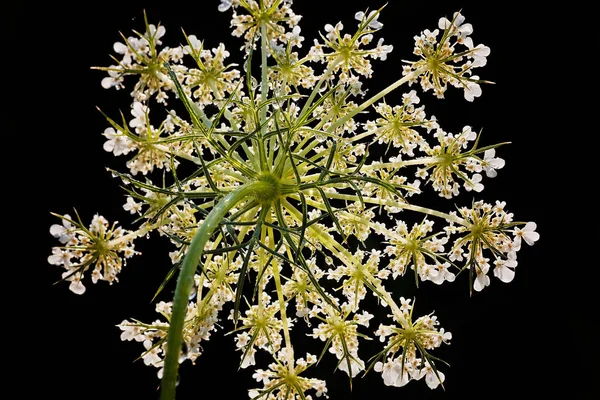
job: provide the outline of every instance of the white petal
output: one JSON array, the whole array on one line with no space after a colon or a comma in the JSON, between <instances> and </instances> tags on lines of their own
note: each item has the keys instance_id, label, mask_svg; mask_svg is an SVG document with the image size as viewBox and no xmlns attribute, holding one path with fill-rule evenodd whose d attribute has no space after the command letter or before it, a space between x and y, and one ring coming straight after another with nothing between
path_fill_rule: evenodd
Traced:
<instances>
[{"instance_id":1,"label":"white petal","mask_svg":"<svg viewBox=\"0 0 600 400\"><path fill-rule=\"evenodd\" d=\"M115 42L113 46L113 49L116 53L121 54L123 55L127 53L128 49L128 47L124 44L119 42Z\"/></svg>"},{"instance_id":2,"label":"white petal","mask_svg":"<svg viewBox=\"0 0 600 400\"><path fill-rule=\"evenodd\" d=\"M454 24L457 26L461 26L464 21L465 21L465 17L459 12L455 12L453 16L454 18Z\"/></svg>"},{"instance_id":3,"label":"white petal","mask_svg":"<svg viewBox=\"0 0 600 400\"><path fill-rule=\"evenodd\" d=\"M491 51L489 47L481 44L476 47L475 48L475 55L479 57L487 57L490 53Z\"/></svg>"},{"instance_id":4,"label":"white petal","mask_svg":"<svg viewBox=\"0 0 600 400\"><path fill-rule=\"evenodd\" d=\"M105 89L109 89L114 86L115 86L115 79L112 77L104 77L101 82L101 86Z\"/></svg>"},{"instance_id":5,"label":"white petal","mask_svg":"<svg viewBox=\"0 0 600 400\"><path fill-rule=\"evenodd\" d=\"M163 25L159 26L157 32L156 30L155 39L158 39L165 35L166 29Z\"/></svg>"},{"instance_id":6,"label":"white petal","mask_svg":"<svg viewBox=\"0 0 600 400\"><path fill-rule=\"evenodd\" d=\"M491 168L486 168L486 175L490 178L495 178L497 175L497 171L495 169Z\"/></svg>"},{"instance_id":7,"label":"white petal","mask_svg":"<svg viewBox=\"0 0 600 400\"><path fill-rule=\"evenodd\" d=\"M450 27L451 25L451 21L444 17L443 17L439 19L438 26L441 29L445 29Z\"/></svg>"},{"instance_id":8,"label":"white petal","mask_svg":"<svg viewBox=\"0 0 600 400\"><path fill-rule=\"evenodd\" d=\"M355 19L359 21L361 21L365 14L363 13L365 12L360 11L355 14Z\"/></svg>"},{"instance_id":9,"label":"white petal","mask_svg":"<svg viewBox=\"0 0 600 400\"><path fill-rule=\"evenodd\" d=\"M49 256L47 260L49 264L54 265L58 265L58 266L62 265L62 256L59 254L54 254L50 256Z\"/></svg>"},{"instance_id":10,"label":"white petal","mask_svg":"<svg viewBox=\"0 0 600 400\"><path fill-rule=\"evenodd\" d=\"M218 6L218 10L221 12L223 12L227 10L231 7L232 3L232 0L221 0L221 4Z\"/></svg>"},{"instance_id":11,"label":"white petal","mask_svg":"<svg viewBox=\"0 0 600 400\"><path fill-rule=\"evenodd\" d=\"M116 131L111 127L108 128L107 127L103 133L103 135L108 139L113 139L116 135Z\"/></svg>"},{"instance_id":12,"label":"white petal","mask_svg":"<svg viewBox=\"0 0 600 400\"><path fill-rule=\"evenodd\" d=\"M440 379L438 379L438 378L435 373L435 372L432 371L426 375L426 382L430 389L435 389L439 384L441 378L441 382L445 381L445 376L442 372L438 370L437 373Z\"/></svg>"},{"instance_id":13,"label":"white petal","mask_svg":"<svg viewBox=\"0 0 600 400\"><path fill-rule=\"evenodd\" d=\"M537 228L537 224L534 222L528 222L523 229L523 230L528 231L535 231Z\"/></svg>"},{"instance_id":14,"label":"white petal","mask_svg":"<svg viewBox=\"0 0 600 400\"><path fill-rule=\"evenodd\" d=\"M481 96L482 91L480 86L476 83L469 83L467 87L464 92L464 96L467 101L473 101L475 97L477 97Z\"/></svg>"},{"instance_id":15,"label":"white petal","mask_svg":"<svg viewBox=\"0 0 600 400\"><path fill-rule=\"evenodd\" d=\"M352 359L350 361L350 367L352 372L351 377L355 377L360 371L364 370L364 366L362 362L358 363L356 360ZM338 367L338 369L345 372L349 375L347 359L343 359L345 360L342 360Z\"/></svg>"},{"instance_id":16,"label":"white petal","mask_svg":"<svg viewBox=\"0 0 600 400\"><path fill-rule=\"evenodd\" d=\"M53 224L50 229L50 231L51 235L57 238L65 234L67 230L65 227L57 224Z\"/></svg>"},{"instance_id":17,"label":"white petal","mask_svg":"<svg viewBox=\"0 0 600 400\"><path fill-rule=\"evenodd\" d=\"M514 279L515 273L512 269L508 268L504 265L498 265L494 270L494 276L495 276L500 280L505 283L509 283L510 282Z\"/></svg>"},{"instance_id":18,"label":"white petal","mask_svg":"<svg viewBox=\"0 0 600 400\"><path fill-rule=\"evenodd\" d=\"M115 140L113 139L114 140L109 140L104 143L103 145L103 149L108 152L113 152L113 151L115 147Z\"/></svg>"},{"instance_id":19,"label":"white petal","mask_svg":"<svg viewBox=\"0 0 600 400\"><path fill-rule=\"evenodd\" d=\"M475 56L472 64L472 68L482 67L486 65L487 63L487 59L484 57Z\"/></svg>"},{"instance_id":20,"label":"white petal","mask_svg":"<svg viewBox=\"0 0 600 400\"><path fill-rule=\"evenodd\" d=\"M505 165L505 160L501 158L495 158L490 160L489 159L490 166L495 169L500 169L504 167Z\"/></svg>"},{"instance_id":21,"label":"white petal","mask_svg":"<svg viewBox=\"0 0 600 400\"><path fill-rule=\"evenodd\" d=\"M474 290L479 292L479 291L483 290L483 288L489 285L489 278L487 275L483 274L477 274L477 277L474 282L473 286Z\"/></svg>"},{"instance_id":22,"label":"white petal","mask_svg":"<svg viewBox=\"0 0 600 400\"><path fill-rule=\"evenodd\" d=\"M138 118L143 117L145 116L145 112L143 104L139 102L134 102L132 106L131 114L135 117Z\"/></svg>"},{"instance_id":23,"label":"white petal","mask_svg":"<svg viewBox=\"0 0 600 400\"><path fill-rule=\"evenodd\" d=\"M84 293L86 289L79 279L75 279L71 281L71 282L69 289L76 294L78 294L80 295Z\"/></svg>"},{"instance_id":24,"label":"white petal","mask_svg":"<svg viewBox=\"0 0 600 400\"><path fill-rule=\"evenodd\" d=\"M465 37L469 35L473 32L473 28L471 24L464 24L459 27L459 31L461 34L461 36ZM461 25L459 24L457 23L457 25ZM464 21L464 16L463 19Z\"/></svg>"},{"instance_id":25,"label":"white petal","mask_svg":"<svg viewBox=\"0 0 600 400\"><path fill-rule=\"evenodd\" d=\"M538 240L539 240L540 236L537 232L526 232L523 236L523 238L527 244L531 246Z\"/></svg>"}]
</instances>

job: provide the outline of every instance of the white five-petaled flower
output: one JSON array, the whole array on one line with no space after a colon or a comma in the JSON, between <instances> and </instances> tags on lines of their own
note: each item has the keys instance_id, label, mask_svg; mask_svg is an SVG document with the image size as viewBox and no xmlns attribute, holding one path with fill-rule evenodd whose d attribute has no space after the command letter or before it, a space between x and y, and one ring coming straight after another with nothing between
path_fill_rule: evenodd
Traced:
<instances>
[{"instance_id":1,"label":"white five-petaled flower","mask_svg":"<svg viewBox=\"0 0 600 400\"><path fill-rule=\"evenodd\" d=\"M127 66L131 65L132 58L135 54L129 46L120 42L115 42L113 46L113 50L118 54L124 56L120 63ZM133 47L136 48L137 40L132 41L128 40L127 42ZM131 38L134 39L136 38Z\"/></svg>"},{"instance_id":2,"label":"white five-petaled flower","mask_svg":"<svg viewBox=\"0 0 600 400\"><path fill-rule=\"evenodd\" d=\"M471 46L466 45L472 50L471 55L474 59L471 66L473 67L481 67L487 65L487 57L491 51L489 47L482 44L477 45L475 48L472 48L472 40L471 42Z\"/></svg>"},{"instance_id":3,"label":"white five-petaled flower","mask_svg":"<svg viewBox=\"0 0 600 400\"><path fill-rule=\"evenodd\" d=\"M53 265L59 265L57 266L63 265L66 267L70 267L70 261L73 256L69 251L64 250L59 247L54 247L52 250L52 254L48 258L48 262Z\"/></svg>"},{"instance_id":4,"label":"white five-petaled flower","mask_svg":"<svg viewBox=\"0 0 600 400\"><path fill-rule=\"evenodd\" d=\"M482 93L482 91L480 85L476 82L470 81L465 82L466 87L464 91L464 96L466 100L471 102L474 101L475 96L476 97L480 97ZM479 78L478 76L472 76L471 79L476 80L480 79Z\"/></svg>"},{"instance_id":5,"label":"white five-petaled flower","mask_svg":"<svg viewBox=\"0 0 600 400\"><path fill-rule=\"evenodd\" d=\"M521 239L525 240L526 243L531 246L540 238L540 235L535 231L537 227L536 223L532 222L528 222L523 228L517 228L514 230L515 236L515 240L516 244L521 245Z\"/></svg>"},{"instance_id":6,"label":"white five-petaled flower","mask_svg":"<svg viewBox=\"0 0 600 400\"><path fill-rule=\"evenodd\" d=\"M495 276L503 282L508 283L514 279L515 273L514 269L517 265L516 256L516 252L508 252L508 259L500 259L495 260L494 276Z\"/></svg>"},{"instance_id":7,"label":"white five-petaled flower","mask_svg":"<svg viewBox=\"0 0 600 400\"><path fill-rule=\"evenodd\" d=\"M199 51L203 46L202 41L199 40L196 36L197 35L190 35L186 37L189 44L189 45L184 46L183 49L184 54L191 54Z\"/></svg>"},{"instance_id":8,"label":"white five-petaled flower","mask_svg":"<svg viewBox=\"0 0 600 400\"><path fill-rule=\"evenodd\" d=\"M392 360L389 360L384 363L380 362L375 363L374 368L375 372L381 372L385 385L388 386L401 387L406 385L410 381L410 377L407 370L406 365L402 372L402 364Z\"/></svg>"},{"instance_id":9,"label":"white five-petaled flower","mask_svg":"<svg viewBox=\"0 0 600 400\"><path fill-rule=\"evenodd\" d=\"M302 41L304 41L304 37L300 35L301 29L299 25L296 25L291 32L286 33L286 36L292 45L299 47L299 48L302 47Z\"/></svg>"},{"instance_id":10,"label":"white five-petaled flower","mask_svg":"<svg viewBox=\"0 0 600 400\"><path fill-rule=\"evenodd\" d=\"M65 214L62 220L62 225L57 224L53 224L50 229L50 232L52 236L59 239L60 243L64 244L70 241L73 235L71 234L72 224L68 221L72 218L67 214Z\"/></svg>"},{"instance_id":11,"label":"white five-petaled flower","mask_svg":"<svg viewBox=\"0 0 600 400\"><path fill-rule=\"evenodd\" d=\"M420 100L416 93L416 90L412 90L407 93L402 94L403 104L406 105L415 104L419 104Z\"/></svg>"},{"instance_id":12,"label":"white five-petaled flower","mask_svg":"<svg viewBox=\"0 0 600 400\"><path fill-rule=\"evenodd\" d=\"M86 289L81 280L81 273L76 273L73 269L69 269L62 274L62 278L66 280L71 282L69 286L69 290L76 294L82 295Z\"/></svg>"},{"instance_id":13,"label":"white five-petaled flower","mask_svg":"<svg viewBox=\"0 0 600 400\"><path fill-rule=\"evenodd\" d=\"M123 77L120 71L109 70L108 72L109 76L102 79L101 86L105 89L109 89L115 87L117 90L123 87ZM111 68L118 68L115 66L111 66Z\"/></svg>"},{"instance_id":14,"label":"white five-petaled flower","mask_svg":"<svg viewBox=\"0 0 600 400\"><path fill-rule=\"evenodd\" d=\"M155 43L160 45L162 43L159 39L165 35L166 31L165 27L160 25L159 24L158 29L154 24L150 24L148 27L149 32L147 32L147 36L149 37L153 37Z\"/></svg>"},{"instance_id":15,"label":"white five-petaled flower","mask_svg":"<svg viewBox=\"0 0 600 400\"><path fill-rule=\"evenodd\" d=\"M143 344L147 351L142 357L145 365L153 365L161 362L162 360L159 354L161 350L160 346L153 346L152 342L146 340Z\"/></svg>"},{"instance_id":16,"label":"white five-petaled flower","mask_svg":"<svg viewBox=\"0 0 600 400\"><path fill-rule=\"evenodd\" d=\"M369 22L368 27L374 29L379 29L383 27L382 23L378 21L379 13L376 11L371 11L368 16L369 17L365 18L365 13L361 11L355 14L355 19L359 21L359 25L363 23L363 21L373 17L373 19ZM376 14L374 17L372 16Z\"/></svg>"},{"instance_id":17,"label":"white five-petaled flower","mask_svg":"<svg viewBox=\"0 0 600 400\"><path fill-rule=\"evenodd\" d=\"M103 144L103 149L108 152L112 152L115 156L124 155L130 152L132 149L130 145L130 140L124 135L116 132L113 127L107 127L103 133L103 134L108 140Z\"/></svg>"},{"instance_id":18,"label":"white five-petaled flower","mask_svg":"<svg viewBox=\"0 0 600 400\"><path fill-rule=\"evenodd\" d=\"M436 389L439 384L444 382L446 376L442 372L438 370L436 376L436 373L430 364L426 360L425 365L425 381L427 385L428 385L430 389Z\"/></svg>"},{"instance_id":19,"label":"white five-petaled flower","mask_svg":"<svg viewBox=\"0 0 600 400\"><path fill-rule=\"evenodd\" d=\"M484 152L484 158L482 166L488 177L492 178L497 176L497 169L503 168L505 164L505 159L495 157L495 149L489 149Z\"/></svg>"},{"instance_id":20,"label":"white five-petaled flower","mask_svg":"<svg viewBox=\"0 0 600 400\"><path fill-rule=\"evenodd\" d=\"M120 338L123 341L129 341L134 340L138 342L143 342L146 337L141 331L141 329L138 325L134 325L126 320L122 320L121 324L117 325L122 331Z\"/></svg>"},{"instance_id":21,"label":"white five-petaled flower","mask_svg":"<svg viewBox=\"0 0 600 400\"><path fill-rule=\"evenodd\" d=\"M269 376L270 378L270 376L269 372L261 369L257 369L255 373L251 376L258 382L263 382L266 386L270 381Z\"/></svg>"},{"instance_id":22,"label":"white five-petaled flower","mask_svg":"<svg viewBox=\"0 0 600 400\"><path fill-rule=\"evenodd\" d=\"M138 203L130 196L128 196L126 202L127 203L123 205L123 210L128 211L132 214L140 213L142 208L142 203Z\"/></svg>"},{"instance_id":23,"label":"white five-petaled flower","mask_svg":"<svg viewBox=\"0 0 600 400\"><path fill-rule=\"evenodd\" d=\"M448 20L445 16L439 19L438 26L441 29L446 29L450 28L452 32L455 28L458 32L458 35L467 46L468 47L472 47L472 41L470 38L466 38L473 32L473 28L470 23L464 24L465 18L460 12L455 12L453 16L453 21ZM471 44L471 46L468 45Z\"/></svg>"},{"instance_id":24,"label":"white five-petaled flower","mask_svg":"<svg viewBox=\"0 0 600 400\"><path fill-rule=\"evenodd\" d=\"M147 106L139 102L134 102L132 105L131 114L135 117L129 123L130 128L135 128L137 133L141 133L145 128L147 124L148 120L148 115L147 115L149 111Z\"/></svg>"},{"instance_id":25,"label":"white five-petaled flower","mask_svg":"<svg viewBox=\"0 0 600 400\"><path fill-rule=\"evenodd\" d=\"M465 181L464 185L466 190L469 191L473 190L477 192L481 192L483 190L484 186L481 182L482 178L481 174L475 174L471 177L470 181Z\"/></svg>"},{"instance_id":26,"label":"white five-petaled flower","mask_svg":"<svg viewBox=\"0 0 600 400\"><path fill-rule=\"evenodd\" d=\"M350 358L349 361L350 366L351 374L349 372L348 361L345 359L341 360L338 366L338 369L344 372L353 378L360 372L364 370L365 366L363 361L357 358Z\"/></svg>"},{"instance_id":27,"label":"white five-petaled flower","mask_svg":"<svg viewBox=\"0 0 600 400\"><path fill-rule=\"evenodd\" d=\"M343 23L339 22L334 26L330 24L326 24L324 28L327 33L326 38L330 40L334 40L337 35L343 30Z\"/></svg>"},{"instance_id":28,"label":"white five-petaled flower","mask_svg":"<svg viewBox=\"0 0 600 400\"><path fill-rule=\"evenodd\" d=\"M490 279L487 273L489 270L489 264L485 263L482 263L475 266L476 277L473 283L473 289L478 292L484 289L485 287L490 285Z\"/></svg>"}]
</instances>

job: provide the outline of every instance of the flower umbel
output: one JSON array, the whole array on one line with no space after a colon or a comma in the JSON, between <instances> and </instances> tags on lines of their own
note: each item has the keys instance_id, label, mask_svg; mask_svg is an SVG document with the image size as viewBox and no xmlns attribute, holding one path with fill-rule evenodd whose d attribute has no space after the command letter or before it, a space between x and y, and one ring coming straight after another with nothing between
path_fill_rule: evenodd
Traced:
<instances>
[{"instance_id":1,"label":"flower umbel","mask_svg":"<svg viewBox=\"0 0 600 400\"><path fill-rule=\"evenodd\" d=\"M422 379L432 390L442 385L446 377L438 368L443 362L431 354L451 337L432 314L413 319L414 301L403 298L395 282L412 269L416 285L461 281L461 271L469 271L469 287L478 292L490 284L490 268L501 282L513 281L522 242L532 245L540 238L534 222L516 222L503 202L473 201L471 206L448 212L416 205L415 200L430 187L443 198L453 198L463 190L477 194L483 191L483 175L493 179L506 162L496 154L502 143L479 147L480 134L467 125L457 134L446 132L436 117L427 115L417 90L404 90L397 105L387 95L406 84L420 82L423 91L432 90L441 99L449 85L462 88L468 102L481 95L480 80L472 70L486 65L489 47L473 44L471 27L460 12L439 21L438 28L415 37L417 61L407 63L402 76L381 91L369 96L363 84L393 48L373 39L383 29L382 8L356 12L354 33L346 33L343 23L329 24L308 50L292 0L221 0L217 10L232 13L233 36L243 38L244 60L230 64L230 54L223 42L209 50L198 36L183 34L179 45L164 47L166 28L144 21L144 30L114 44L114 66L97 68L109 74L100 83L107 89L123 89L135 75L129 104L119 120L106 116L104 151L125 160L125 172L110 170L124 188L123 212L136 217L133 230L126 230L96 214L89 226L65 214L49 231L61 244L53 248L48 263L65 268L63 276L72 291L82 295L87 271L94 283L101 279L114 283L126 260L135 254L134 239L160 235L172 243L171 264L155 298L163 297L172 278L177 277L174 297L155 304L160 317L150 324L130 318L119 324L122 340L141 342L143 363L158 368L162 400L174 400L179 366L188 360L195 364L212 335L222 329L229 332L240 355L240 368L251 368L262 387L248 391L250 399L306 399L328 395L324 380L304 377L306 369L332 353L338 369L351 379L374 368L390 387ZM374 299L392 321L380 321L376 334L384 348L369 359L360 343L372 339L366 331L377 314L367 306ZM294 332L303 325L321 349L320 356L297 357ZM370 248L367 243L381 243L380 248ZM271 361L265 370L263 356Z\"/></svg>"},{"instance_id":2,"label":"flower umbel","mask_svg":"<svg viewBox=\"0 0 600 400\"><path fill-rule=\"evenodd\" d=\"M414 54L421 57L421 60L408 63L403 72L406 76L415 71L425 71L419 80L424 91L433 90L437 98L443 98L448 85L464 89L464 98L471 102L482 94L480 83L489 83L472 74L472 69L484 66L487 62L487 57L490 53L490 48L482 44L474 46L470 35L473 31L471 24L464 24L465 18L460 12L456 12L451 21L444 17L440 19L438 25L440 30L436 29L432 31L426 29L418 36L414 36L415 42ZM438 38L441 30L441 38Z\"/></svg>"},{"instance_id":3,"label":"flower umbel","mask_svg":"<svg viewBox=\"0 0 600 400\"><path fill-rule=\"evenodd\" d=\"M56 215L62 219L62 225L53 224L49 232L60 241L63 246L53 248L52 255L47 258L50 264L61 266L66 270L62 275L63 280L70 281L69 289L77 294L83 294L86 289L82 281L85 273L91 270L91 278L93 283L103 280L111 283L118 281L117 276L127 259L138 253L134 249L133 240L137 237L137 233L129 232L117 226L116 222L111 226L105 218L96 214L88 227L84 226L78 215L76 221L71 219L70 215L66 214L62 216Z\"/></svg>"}]
</instances>

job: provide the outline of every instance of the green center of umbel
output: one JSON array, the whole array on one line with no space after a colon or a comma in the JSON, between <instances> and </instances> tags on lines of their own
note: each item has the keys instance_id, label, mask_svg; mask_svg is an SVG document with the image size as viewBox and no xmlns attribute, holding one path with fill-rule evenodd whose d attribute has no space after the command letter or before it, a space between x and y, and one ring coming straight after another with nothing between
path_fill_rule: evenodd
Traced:
<instances>
[{"instance_id":1,"label":"green center of umbel","mask_svg":"<svg viewBox=\"0 0 600 400\"><path fill-rule=\"evenodd\" d=\"M259 201L264 204L269 204L273 202L281 193L281 184L279 178L274 175L270 173L263 173L259 176L258 180L261 184L257 186L255 192L253 193L255 198Z\"/></svg>"}]
</instances>

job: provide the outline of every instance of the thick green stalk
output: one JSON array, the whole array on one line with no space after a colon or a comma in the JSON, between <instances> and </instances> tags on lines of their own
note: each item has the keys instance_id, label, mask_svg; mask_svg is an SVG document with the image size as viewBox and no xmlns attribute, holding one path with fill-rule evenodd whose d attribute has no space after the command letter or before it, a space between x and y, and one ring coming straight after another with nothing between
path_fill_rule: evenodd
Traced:
<instances>
[{"instance_id":1,"label":"thick green stalk","mask_svg":"<svg viewBox=\"0 0 600 400\"><path fill-rule=\"evenodd\" d=\"M164 365L164 372L161 385L161 400L171 400L175 399L176 384L183 337L183 331L189 296L193 286L193 279L206 244L221 221L230 209L245 199L252 198L261 198L264 193L272 191L271 183L261 181L256 181L242 186L231 192L218 202L199 227L190 245L183 262L176 286L167 341L167 350Z\"/></svg>"}]
</instances>

